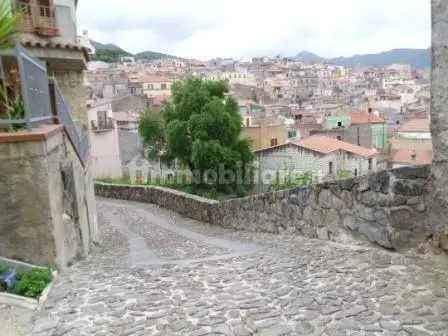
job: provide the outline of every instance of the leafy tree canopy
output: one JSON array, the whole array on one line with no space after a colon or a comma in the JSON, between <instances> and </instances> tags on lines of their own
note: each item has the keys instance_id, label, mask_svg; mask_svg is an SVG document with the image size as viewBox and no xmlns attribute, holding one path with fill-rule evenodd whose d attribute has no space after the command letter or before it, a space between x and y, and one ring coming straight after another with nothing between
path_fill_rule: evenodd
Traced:
<instances>
[{"instance_id":1,"label":"leafy tree canopy","mask_svg":"<svg viewBox=\"0 0 448 336\"><path fill-rule=\"evenodd\" d=\"M0 49L4 49L7 48L12 47L14 43L14 39L17 33L16 29L21 19L21 14L19 13L16 14L12 13L9 1L1 1L0 4Z\"/></svg>"},{"instance_id":2,"label":"leafy tree canopy","mask_svg":"<svg viewBox=\"0 0 448 336\"><path fill-rule=\"evenodd\" d=\"M234 174L243 174L243 179L248 172L245 167L252 162L253 158L249 142L240 138L242 121L236 101L232 98L227 96L228 87L225 81L207 81L197 78L190 78L182 82L175 82L172 87L172 99L164 106L163 110L166 132L167 149L170 156L178 159L196 173L198 172L202 182L207 179L207 174L210 170L215 173L215 186L219 189L226 189L230 184L224 185L219 182L225 171ZM236 182L230 183L232 187L242 186Z\"/></svg>"},{"instance_id":3,"label":"leafy tree canopy","mask_svg":"<svg viewBox=\"0 0 448 336\"><path fill-rule=\"evenodd\" d=\"M147 150L147 154L149 158L154 159L162 155L165 147L165 135L163 121L161 114L148 109L140 116L139 123L139 133L144 143Z\"/></svg>"}]
</instances>

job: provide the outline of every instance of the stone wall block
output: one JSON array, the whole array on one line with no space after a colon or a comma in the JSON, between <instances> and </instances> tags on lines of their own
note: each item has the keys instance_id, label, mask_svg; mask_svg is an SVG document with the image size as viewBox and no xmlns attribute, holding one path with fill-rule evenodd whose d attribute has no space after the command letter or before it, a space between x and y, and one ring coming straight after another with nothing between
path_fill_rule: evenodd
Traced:
<instances>
[{"instance_id":1,"label":"stone wall block","mask_svg":"<svg viewBox=\"0 0 448 336\"><path fill-rule=\"evenodd\" d=\"M365 221L373 222L376 220L375 213L375 209L370 207L365 206L361 204L357 204L356 208L356 216Z\"/></svg>"},{"instance_id":2,"label":"stone wall block","mask_svg":"<svg viewBox=\"0 0 448 336\"><path fill-rule=\"evenodd\" d=\"M376 205L377 203L377 192L371 191L367 191L359 194L359 202L363 205L367 206L368 207L372 207Z\"/></svg>"},{"instance_id":3,"label":"stone wall block","mask_svg":"<svg viewBox=\"0 0 448 336\"><path fill-rule=\"evenodd\" d=\"M393 187L393 192L399 195L410 196L419 196L424 194L424 192L426 181L422 179L410 180L399 179L394 182Z\"/></svg>"},{"instance_id":4,"label":"stone wall block","mask_svg":"<svg viewBox=\"0 0 448 336\"><path fill-rule=\"evenodd\" d=\"M353 194L353 193L346 190L343 190L340 195L340 199L343 201L344 205L343 209L349 208L347 209L352 209L354 205Z\"/></svg>"},{"instance_id":5,"label":"stone wall block","mask_svg":"<svg viewBox=\"0 0 448 336\"><path fill-rule=\"evenodd\" d=\"M364 221L360 220L357 231L367 237L369 241L374 242L385 248L391 249L394 247L391 239L392 235L389 229L377 223L373 222Z\"/></svg>"},{"instance_id":6,"label":"stone wall block","mask_svg":"<svg viewBox=\"0 0 448 336\"><path fill-rule=\"evenodd\" d=\"M401 195L391 194L392 195L388 195L389 199L387 205L389 207L393 207L406 205L409 198L409 197Z\"/></svg>"},{"instance_id":7,"label":"stone wall block","mask_svg":"<svg viewBox=\"0 0 448 336\"><path fill-rule=\"evenodd\" d=\"M368 178L368 184L371 190L378 192L380 192L386 194L389 192L390 182L390 173L387 171L383 171L378 173L369 175Z\"/></svg>"},{"instance_id":8,"label":"stone wall block","mask_svg":"<svg viewBox=\"0 0 448 336\"><path fill-rule=\"evenodd\" d=\"M413 211L411 207L407 206L399 206L401 207L396 207L390 208L391 225L395 228L397 229L412 230L413 228L412 220L413 218Z\"/></svg>"},{"instance_id":9,"label":"stone wall block","mask_svg":"<svg viewBox=\"0 0 448 336\"><path fill-rule=\"evenodd\" d=\"M303 188L297 188L285 191L261 194L240 199L218 202L205 199L162 188L144 187L132 194L135 187L97 186L97 193L102 196L107 195L124 199L130 198L151 202L178 212L186 216L216 225L247 231L276 233L283 232L294 233L313 238L330 239L336 241L348 241L352 239L365 239L387 248L394 248L402 245L403 241L410 242L418 238L416 231L429 232L429 228L422 219L427 205L427 198L422 192L431 185L422 177L428 173L424 168L387 171L347 180L321 184Z\"/></svg>"},{"instance_id":10,"label":"stone wall block","mask_svg":"<svg viewBox=\"0 0 448 336\"><path fill-rule=\"evenodd\" d=\"M329 189L322 189L318 194L318 200L317 205L324 209L329 209L333 208L333 195Z\"/></svg>"},{"instance_id":11,"label":"stone wall block","mask_svg":"<svg viewBox=\"0 0 448 336\"><path fill-rule=\"evenodd\" d=\"M431 173L430 166L418 166L416 167L405 167L397 169L392 170L391 173L398 179L409 179L413 180L418 179L425 179L429 178Z\"/></svg>"},{"instance_id":12,"label":"stone wall block","mask_svg":"<svg viewBox=\"0 0 448 336\"><path fill-rule=\"evenodd\" d=\"M421 203L421 198L418 196L414 197L412 197L408 199L407 198L406 204L409 206L413 206L417 205Z\"/></svg>"}]
</instances>

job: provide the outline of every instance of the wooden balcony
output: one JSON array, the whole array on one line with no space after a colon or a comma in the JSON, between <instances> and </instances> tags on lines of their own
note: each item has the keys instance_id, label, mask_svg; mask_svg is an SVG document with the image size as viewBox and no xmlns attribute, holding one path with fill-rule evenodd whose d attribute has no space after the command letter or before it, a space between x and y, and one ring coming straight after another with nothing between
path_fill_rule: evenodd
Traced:
<instances>
[{"instance_id":1,"label":"wooden balcony","mask_svg":"<svg viewBox=\"0 0 448 336\"><path fill-rule=\"evenodd\" d=\"M23 13L23 17L21 27L18 28L23 32L30 33L34 33L44 37L54 37L59 35L59 31L56 25L55 14L55 10L53 6L45 6L36 4L31 1L15 1L16 8Z\"/></svg>"}]
</instances>

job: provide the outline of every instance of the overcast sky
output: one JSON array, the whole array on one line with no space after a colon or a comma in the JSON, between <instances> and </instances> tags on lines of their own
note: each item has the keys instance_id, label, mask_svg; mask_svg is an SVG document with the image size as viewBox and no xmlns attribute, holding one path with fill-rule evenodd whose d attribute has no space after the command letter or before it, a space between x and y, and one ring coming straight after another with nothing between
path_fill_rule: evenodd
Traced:
<instances>
[{"instance_id":1,"label":"overcast sky","mask_svg":"<svg viewBox=\"0 0 448 336\"><path fill-rule=\"evenodd\" d=\"M324 57L349 56L358 53L366 53L384 51L396 48L426 48L430 46L430 0L125 0L80 0L78 11L79 28L89 30L90 37L102 43L114 43L131 52L138 52L148 50L173 54L178 56L205 59L216 57L232 57L236 58L279 54L291 56L303 50L314 52Z\"/></svg>"}]
</instances>

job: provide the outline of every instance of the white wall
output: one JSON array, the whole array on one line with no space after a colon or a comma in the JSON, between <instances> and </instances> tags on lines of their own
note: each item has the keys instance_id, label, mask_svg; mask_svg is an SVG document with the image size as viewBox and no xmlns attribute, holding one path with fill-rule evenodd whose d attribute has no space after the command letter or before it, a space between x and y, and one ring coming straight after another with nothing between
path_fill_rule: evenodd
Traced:
<instances>
[{"instance_id":1,"label":"white wall","mask_svg":"<svg viewBox=\"0 0 448 336\"><path fill-rule=\"evenodd\" d=\"M91 148L93 167L93 174L95 178L118 178L122 177L122 170L120 156L118 131L114 121L114 129L101 132L96 132L92 130L91 121L97 121L97 111L107 111L107 116L112 117L113 115L110 103L106 103L95 106L88 111L89 125L89 135L91 144Z\"/></svg>"},{"instance_id":2,"label":"white wall","mask_svg":"<svg viewBox=\"0 0 448 336\"><path fill-rule=\"evenodd\" d=\"M397 135L402 138L408 139L425 140L432 140L431 133L425 132L398 132Z\"/></svg>"},{"instance_id":3,"label":"white wall","mask_svg":"<svg viewBox=\"0 0 448 336\"><path fill-rule=\"evenodd\" d=\"M325 180L329 175L329 164L333 161L333 175L336 176L338 172L343 170L350 171L353 175L356 169L359 176L367 174L372 171L376 171L376 158L372 158L372 170L369 172L369 162L368 158L355 155L343 151L335 152L325 155L293 145L281 147L275 150L260 152L256 154L256 158L260 172L267 171L290 170L288 171L301 174L311 172L320 181Z\"/></svg>"}]
</instances>

